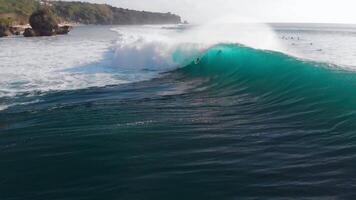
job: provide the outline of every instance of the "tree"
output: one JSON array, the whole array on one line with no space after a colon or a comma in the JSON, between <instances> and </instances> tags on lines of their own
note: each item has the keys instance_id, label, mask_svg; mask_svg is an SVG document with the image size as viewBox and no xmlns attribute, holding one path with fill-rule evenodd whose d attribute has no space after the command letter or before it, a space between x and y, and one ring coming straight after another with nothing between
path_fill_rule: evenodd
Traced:
<instances>
[{"instance_id":1,"label":"tree","mask_svg":"<svg viewBox=\"0 0 356 200\"><path fill-rule=\"evenodd\" d=\"M52 12L47 8L43 8L34 12L30 17L29 22L34 31L40 36L50 36L55 34L57 29L58 29L58 23Z\"/></svg>"}]
</instances>

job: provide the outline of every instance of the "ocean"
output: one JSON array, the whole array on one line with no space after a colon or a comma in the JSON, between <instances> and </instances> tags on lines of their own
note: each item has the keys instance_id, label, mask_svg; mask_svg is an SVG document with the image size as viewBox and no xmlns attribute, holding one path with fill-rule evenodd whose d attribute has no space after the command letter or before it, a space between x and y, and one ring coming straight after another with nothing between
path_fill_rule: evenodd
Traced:
<instances>
[{"instance_id":1,"label":"ocean","mask_svg":"<svg viewBox=\"0 0 356 200\"><path fill-rule=\"evenodd\" d=\"M147 199L355 199L356 192L356 26L335 24L208 24L201 26L166 25L144 26L78 26L67 36L35 38L9 37L0 40L0 200L33 200Z\"/></svg>"}]
</instances>

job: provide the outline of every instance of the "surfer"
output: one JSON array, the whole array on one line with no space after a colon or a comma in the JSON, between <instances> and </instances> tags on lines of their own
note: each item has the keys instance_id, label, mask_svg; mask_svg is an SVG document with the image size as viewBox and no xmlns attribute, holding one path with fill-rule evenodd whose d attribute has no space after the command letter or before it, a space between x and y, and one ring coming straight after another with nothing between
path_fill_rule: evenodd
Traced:
<instances>
[{"instance_id":1,"label":"surfer","mask_svg":"<svg viewBox=\"0 0 356 200\"><path fill-rule=\"evenodd\" d=\"M199 58L195 59L194 63L197 64L201 63L200 62L200 58L198 57Z\"/></svg>"}]
</instances>

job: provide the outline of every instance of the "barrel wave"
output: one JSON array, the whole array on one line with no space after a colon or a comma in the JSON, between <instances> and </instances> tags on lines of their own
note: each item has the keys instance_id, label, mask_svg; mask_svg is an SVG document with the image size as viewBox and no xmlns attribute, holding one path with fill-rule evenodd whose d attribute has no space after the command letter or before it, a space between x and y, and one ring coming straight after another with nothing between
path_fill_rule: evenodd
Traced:
<instances>
[{"instance_id":1,"label":"barrel wave","mask_svg":"<svg viewBox=\"0 0 356 200\"><path fill-rule=\"evenodd\" d=\"M335 65L324 63L319 63L300 59L277 52L260 50L233 44L223 44L214 46L189 65L181 70L189 77L194 78L204 78L208 80L201 85L207 90L214 91L213 93L231 95L248 94L254 96L260 102L265 102L270 106L274 105L282 109L294 108L288 112L294 112L298 110L328 110L329 117L346 114L355 109L355 103L356 97L354 91L356 84L356 77L354 72Z\"/></svg>"},{"instance_id":2,"label":"barrel wave","mask_svg":"<svg viewBox=\"0 0 356 200\"><path fill-rule=\"evenodd\" d=\"M218 44L206 50L183 66L151 80L100 88L53 92L40 96L40 102L22 107L11 108L0 112L1 123L0 158L0 199L90 199L350 199L356 195L356 93L356 73L334 65L303 60L277 52L256 49L236 44ZM182 60L183 55L178 50L172 54L174 60Z\"/></svg>"}]
</instances>

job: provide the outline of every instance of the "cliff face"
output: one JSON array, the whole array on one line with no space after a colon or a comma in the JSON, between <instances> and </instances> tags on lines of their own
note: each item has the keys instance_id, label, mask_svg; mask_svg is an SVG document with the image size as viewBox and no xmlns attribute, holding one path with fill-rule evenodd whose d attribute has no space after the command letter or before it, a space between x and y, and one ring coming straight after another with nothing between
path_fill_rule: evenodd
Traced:
<instances>
[{"instance_id":1,"label":"cliff face","mask_svg":"<svg viewBox=\"0 0 356 200\"><path fill-rule=\"evenodd\" d=\"M181 23L181 18L177 15L169 13L158 13L142 11L138 11L120 8L115 7L103 4L97 4L78 2L47 1L47 5L57 17L61 21L73 22L85 24L98 24L107 25L111 24L116 25L127 25L150 24L174 24ZM0 19L11 19L16 24L22 24L26 23L30 15L44 4L42 0L0 0Z\"/></svg>"},{"instance_id":2,"label":"cliff face","mask_svg":"<svg viewBox=\"0 0 356 200\"><path fill-rule=\"evenodd\" d=\"M181 18L180 16L169 13L157 13L142 11L138 11L130 10L119 8L111 7L113 14L113 19L112 24L176 24L181 23Z\"/></svg>"},{"instance_id":3,"label":"cliff face","mask_svg":"<svg viewBox=\"0 0 356 200\"><path fill-rule=\"evenodd\" d=\"M181 18L177 15L169 13L157 13L142 11L138 11L120 8L118 8L103 4L94 4L79 2L52 2L52 8L54 13L59 16L64 20L68 21L72 21L87 24L116 24L120 25L143 24L166 24L171 23L175 24L181 22Z\"/></svg>"}]
</instances>

